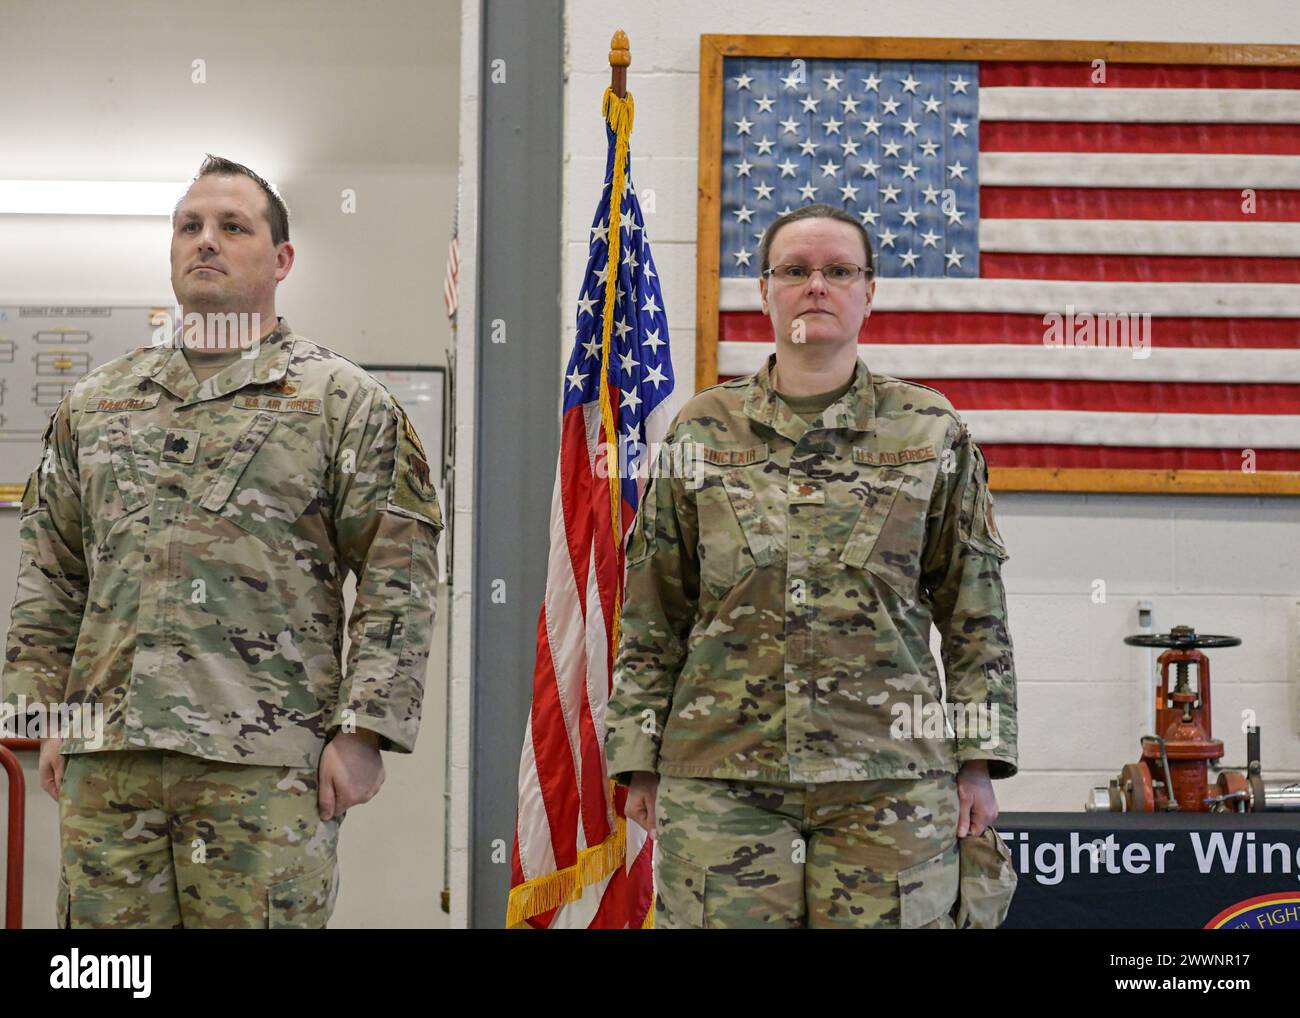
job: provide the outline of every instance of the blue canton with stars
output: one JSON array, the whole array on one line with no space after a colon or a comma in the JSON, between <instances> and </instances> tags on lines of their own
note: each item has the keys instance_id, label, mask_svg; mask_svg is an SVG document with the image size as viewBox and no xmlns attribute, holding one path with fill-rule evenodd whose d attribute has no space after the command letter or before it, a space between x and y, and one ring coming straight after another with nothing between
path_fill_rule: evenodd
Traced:
<instances>
[{"instance_id":1,"label":"blue canton with stars","mask_svg":"<svg viewBox=\"0 0 1300 1018\"><path fill-rule=\"evenodd\" d=\"M635 509L638 504L636 471L646 455L645 419L673 392L674 382L663 301L640 206L631 179L631 160L629 152L620 211L621 219L620 249L608 381L620 394L614 407L623 463L620 467L622 499ZM576 343L568 362L563 405L565 413L582 403L598 401L606 269L609 258L610 195L615 157L615 134L606 123L608 150L603 193L590 232L589 258L578 303Z\"/></svg>"},{"instance_id":2,"label":"blue canton with stars","mask_svg":"<svg viewBox=\"0 0 1300 1018\"><path fill-rule=\"evenodd\" d=\"M866 226L875 247L877 276L973 278L978 276L978 66L973 63L926 61L852 61L728 58L724 62L721 275L731 277L757 277L759 242L765 229L779 215L815 201L848 210Z\"/></svg>"}]
</instances>

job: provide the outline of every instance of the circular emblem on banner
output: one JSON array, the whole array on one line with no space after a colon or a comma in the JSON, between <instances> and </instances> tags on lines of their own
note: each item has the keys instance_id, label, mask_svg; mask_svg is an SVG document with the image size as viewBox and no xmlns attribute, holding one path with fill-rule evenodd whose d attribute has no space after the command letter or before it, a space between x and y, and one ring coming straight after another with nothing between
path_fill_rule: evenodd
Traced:
<instances>
[{"instance_id":1,"label":"circular emblem on banner","mask_svg":"<svg viewBox=\"0 0 1300 1018\"><path fill-rule=\"evenodd\" d=\"M1257 896L1243 900L1221 911L1205 925L1204 929L1300 929L1300 894L1293 892L1279 892Z\"/></svg>"}]
</instances>

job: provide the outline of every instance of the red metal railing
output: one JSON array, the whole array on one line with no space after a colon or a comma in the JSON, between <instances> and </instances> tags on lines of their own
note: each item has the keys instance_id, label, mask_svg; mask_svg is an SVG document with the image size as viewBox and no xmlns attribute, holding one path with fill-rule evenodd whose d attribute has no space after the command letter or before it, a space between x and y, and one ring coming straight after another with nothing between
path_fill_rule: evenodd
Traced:
<instances>
[{"instance_id":1,"label":"red metal railing","mask_svg":"<svg viewBox=\"0 0 1300 1018\"><path fill-rule=\"evenodd\" d=\"M24 851L25 839L25 779L22 767L14 753L18 751L39 751L40 739L0 739L0 763L8 777L7 855L5 901L5 929L18 929L22 928Z\"/></svg>"}]
</instances>

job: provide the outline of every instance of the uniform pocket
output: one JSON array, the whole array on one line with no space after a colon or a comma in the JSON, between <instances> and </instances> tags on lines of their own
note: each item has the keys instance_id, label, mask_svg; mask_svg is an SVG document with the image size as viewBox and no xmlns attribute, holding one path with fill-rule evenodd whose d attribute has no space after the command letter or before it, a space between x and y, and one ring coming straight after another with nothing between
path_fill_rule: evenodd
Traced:
<instances>
[{"instance_id":1,"label":"uniform pocket","mask_svg":"<svg viewBox=\"0 0 1300 1018\"><path fill-rule=\"evenodd\" d=\"M319 492L319 451L305 438L286 426L278 428L276 415L260 411L237 438L200 505L273 546L282 545L287 531L302 515Z\"/></svg>"},{"instance_id":2,"label":"uniform pocket","mask_svg":"<svg viewBox=\"0 0 1300 1018\"><path fill-rule=\"evenodd\" d=\"M1014 896L1018 878L1013 865L1009 849L994 829L989 826L977 840L969 837L961 841L960 883L959 900L956 912L956 928L961 929L995 929L1004 922Z\"/></svg>"},{"instance_id":3,"label":"uniform pocket","mask_svg":"<svg viewBox=\"0 0 1300 1018\"><path fill-rule=\"evenodd\" d=\"M704 902L706 869L690 862L664 849L660 841L656 841L654 848L654 873L656 894L654 924L656 929L704 929Z\"/></svg>"},{"instance_id":4,"label":"uniform pocket","mask_svg":"<svg viewBox=\"0 0 1300 1018\"><path fill-rule=\"evenodd\" d=\"M700 447L697 452L702 461L703 479L696 496L699 524L701 582L720 594L732 588L755 568L774 564L782 559L785 533L785 507L772 504L764 498L765 490L772 483L784 489L784 475L769 479L765 473L769 455L767 444L736 450L722 450Z\"/></svg>"},{"instance_id":5,"label":"uniform pocket","mask_svg":"<svg viewBox=\"0 0 1300 1018\"><path fill-rule=\"evenodd\" d=\"M900 927L905 928L952 928L951 913L959 891L960 870L957 845L955 841L949 848L918 864L899 871L897 875L900 899Z\"/></svg>"},{"instance_id":6,"label":"uniform pocket","mask_svg":"<svg viewBox=\"0 0 1300 1018\"><path fill-rule=\"evenodd\" d=\"M861 484L858 489L864 505L839 557L846 565L867 570L879 578L907 603L917 601L921 558L924 546L929 501L937 475L938 460L929 446L930 459L921 461L881 466L870 460L877 454L855 448L854 457Z\"/></svg>"},{"instance_id":7,"label":"uniform pocket","mask_svg":"<svg viewBox=\"0 0 1300 1018\"><path fill-rule=\"evenodd\" d=\"M129 417L123 416L109 421L105 430L114 477L123 513L129 513L145 506L148 501L138 468Z\"/></svg>"},{"instance_id":8,"label":"uniform pocket","mask_svg":"<svg viewBox=\"0 0 1300 1018\"><path fill-rule=\"evenodd\" d=\"M338 867L336 861L331 861L328 865L316 870L269 887L267 906L268 928L322 929L326 927L335 905L339 883Z\"/></svg>"}]
</instances>

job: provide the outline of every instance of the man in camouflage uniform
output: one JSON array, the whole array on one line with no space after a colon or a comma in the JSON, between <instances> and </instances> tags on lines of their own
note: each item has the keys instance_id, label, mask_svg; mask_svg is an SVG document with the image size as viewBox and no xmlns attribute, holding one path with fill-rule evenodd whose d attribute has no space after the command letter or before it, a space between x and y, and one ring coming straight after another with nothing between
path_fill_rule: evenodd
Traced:
<instances>
[{"instance_id":1,"label":"man in camouflage uniform","mask_svg":"<svg viewBox=\"0 0 1300 1018\"><path fill-rule=\"evenodd\" d=\"M772 378L781 357L795 360L778 321L778 351L758 373L698 392L676 416L630 533L620 642L607 718L606 756L611 777L632 787L627 814L636 819L638 780L651 796L642 823L656 833L656 926L949 926L958 886L958 835L980 834L996 812L987 780L1016 773L1015 679L1000 565L1008 557L994 524L985 461L948 400L930 388L874 373L855 355L862 310L843 310L859 291L828 284L834 264L807 283L808 292L845 317L835 340L852 376L835 390L808 397L782 396ZM860 257L856 235L828 211L778 219L764 240L764 261L775 230L809 227L813 267L818 244L842 262ZM946 693L928 643L932 621L941 633ZM964 708L947 722L944 701Z\"/></svg>"},{"instance_id":2,"label":"man in camouflage uniform","mask_svg":"<svg viewBox=\"0 0 1300 1018\"><path fill-rule=\"evenodd\" d=\"M264 325L250 349L217 349L209 317L193 350L183 343L138 349L93 371L75 385L51 417L41 462L28 481L21 512L22 554L1 682L6 705L70 703L103 709L102 740L48 739L42 750L42 784L60 800L63 867L57 916L62 927L325 926L337 892L336 844L343 811L374 796L384 777L379 751L412 752L419 723L437 580L435 548L442 522L424 450L398 402L365 370L294 332L274 311L275 287L293 265L286 210L269 185L245 167L209 156L174 217L171 276L185 314L258 313ZM348 571L357 576L356 603L345 621L343 586ZM345 625L350 642L346 673L340 668Z\"/></svg>"}]
</instances>

